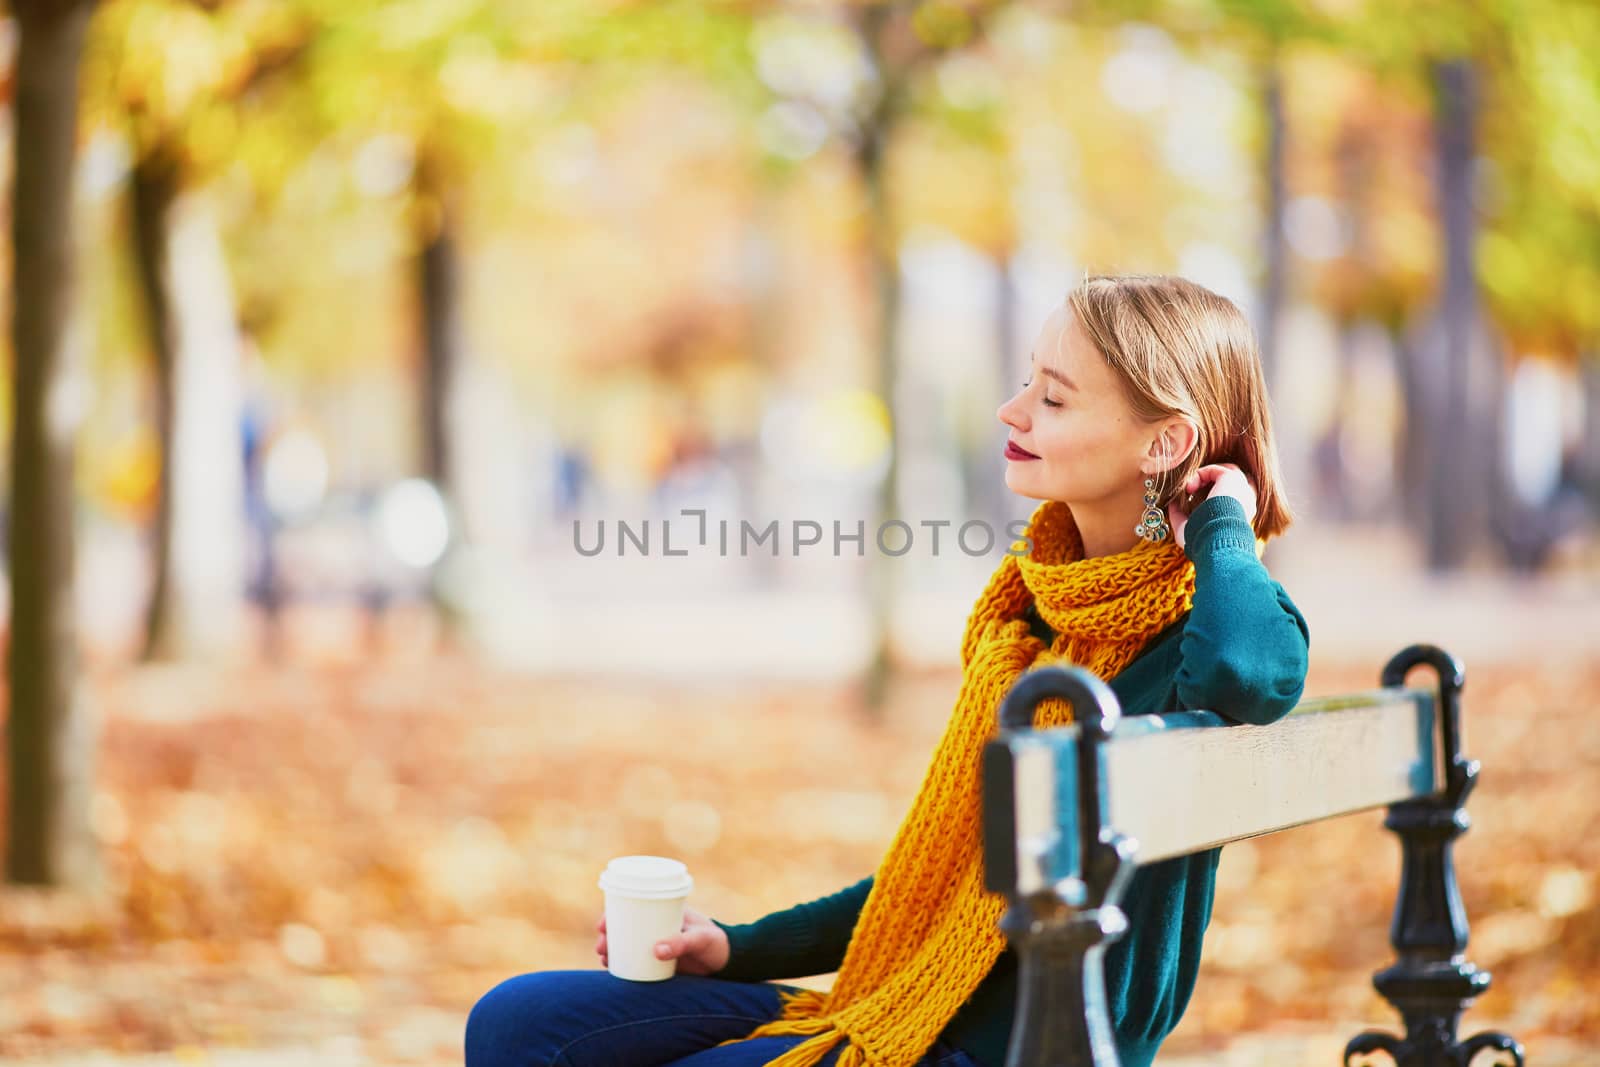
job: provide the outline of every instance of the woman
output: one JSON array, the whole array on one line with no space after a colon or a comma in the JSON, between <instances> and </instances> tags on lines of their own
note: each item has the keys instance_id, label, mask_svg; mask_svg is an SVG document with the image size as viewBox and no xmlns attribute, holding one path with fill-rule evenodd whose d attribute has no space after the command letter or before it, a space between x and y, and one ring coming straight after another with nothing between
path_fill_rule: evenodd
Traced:
<instances>
[{"instance_id":1,"label":"woman","mask_svg":"<svg viewBox=\"0 0 1600 1067\"><path fill-rule=\"evenodd\" d=\"M1006 482L1011 491L1039 500L1024 537L1002 560L969 617L962 644L961 693L918 794L876 873L838 893L737 926L688 911L682 931L656 953L677 960L677 976L663 983L629 983L601 971L540 972L503 981L476 1005L466 1027L467 1067L634 1067L675 1066L1001 1067L1014 1013L1018 967L997 926L1007 901L983 889L978 824L978 753L994 733L998 701L1023 670L1049 663L1080 663L1109 681L1127 715L1204 708L1243 722L1268 724L1291 710L1303 691L1309 637L1304 618L1259 561L1258 542L1282 532L1291 519L1280 489L1266 393L1255 338L1233 303L1182 278L1089 277L1043 325L1032 353L1030 378L997 412L1008 429ZM1129 930L1106 950L1103 973L1122 1067L1148 1067L1193 991L1220 848L1138 868L1123 899ZM827 994L771 983L838 970ZM1053 699L1037 709L1041 725L1070 722L1070 709ZM607 955L603 918L597 951Z\"/></svg>"}]
</instances>

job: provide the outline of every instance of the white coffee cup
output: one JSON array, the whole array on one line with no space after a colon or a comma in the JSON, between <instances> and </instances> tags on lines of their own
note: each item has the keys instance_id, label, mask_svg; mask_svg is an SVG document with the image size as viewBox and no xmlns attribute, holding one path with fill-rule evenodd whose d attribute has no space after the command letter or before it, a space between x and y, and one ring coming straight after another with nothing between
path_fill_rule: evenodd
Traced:
<instances>
[{"instance_id":1,"label":"white coffee cup","mask_svg":"<svg viewBox=\"0 0 1600 1067\"><path fill-rule=\"evenodd\" d=\"M617 977L637 981L659 981L671 978L676 973L676 959L660 960L654 954L654 945L681 932L685 903L693 884L685 864L665 857L634 855L612 859L597 882L604 892L607 944L608 972Z\"/></svg>"}]
</instances>

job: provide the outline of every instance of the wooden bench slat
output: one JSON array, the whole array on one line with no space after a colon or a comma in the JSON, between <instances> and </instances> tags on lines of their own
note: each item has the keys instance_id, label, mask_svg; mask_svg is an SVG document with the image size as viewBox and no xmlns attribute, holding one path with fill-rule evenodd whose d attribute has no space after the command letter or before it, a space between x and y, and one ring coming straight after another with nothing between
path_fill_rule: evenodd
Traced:
<instances>
[{"instance_id":1,"label":"wooden bench slat","mask_svg":"<svg viewBox=\"0 0 1600 1067\"><path fill-rule=\"evenodd\" d=\"M1426 691L1392 689L1304 703L1268 727L1233 723L1207 711L1123 718L1101 750L1100 776L1108 826L1137 841L1136 862L1149 863L1341 814L1370 809L1435 792L1443 781L1434 695ZM986 853L1000 847L1015 848L1016 891L1029 892L1081 874L1077 816L1077 727L1010 733L1010 768L1011 819L986 819Z\"/></svg>"}]
</instances>

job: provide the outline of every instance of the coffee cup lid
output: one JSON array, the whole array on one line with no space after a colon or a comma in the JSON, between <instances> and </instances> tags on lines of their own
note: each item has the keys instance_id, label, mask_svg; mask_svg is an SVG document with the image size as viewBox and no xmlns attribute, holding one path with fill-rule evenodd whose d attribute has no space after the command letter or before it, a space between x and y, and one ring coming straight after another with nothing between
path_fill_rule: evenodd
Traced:
<instances>
[{"instance_id":1,"label":"coffee cup lid","mask_svg":"<svg viewBox=\"0 0 1600 1067\"><path fill-rule=\"evenodd\" d=\"M669 899L688 895L694 884L684 863L669 858L644 855L616 857L609 862L598 883L601 889L643 899Z\"/></svg>"}]
</instances>

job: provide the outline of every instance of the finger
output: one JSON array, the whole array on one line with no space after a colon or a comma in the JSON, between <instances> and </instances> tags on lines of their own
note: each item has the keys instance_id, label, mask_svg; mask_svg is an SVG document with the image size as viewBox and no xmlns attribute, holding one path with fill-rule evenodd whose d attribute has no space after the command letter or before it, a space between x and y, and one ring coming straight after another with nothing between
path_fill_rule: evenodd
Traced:
<instances>
[{"instance_id":1,"label":"finger","mask_svg":"<svg viewBox=\"0 0 1600 1067\"><path fill-rule=\"evenodd\" d=\"M1198 469L1185 484L1185 491L1191 496L1201 496L1210 492L1210 487L1216 486L1229 473L1224 469L1213 465Z\"/></svg>"},{"instance_id":2,"label":"finger","mask_svg":"<svg viewBox=\"0 0 1600 1067\"><path fill-rule=\"evenodd\" d=\"M683 948L683 937L675 936L659 942L654 947L654 953L657 958L662 960L673 959L682 954Z\"/></svg>"},{"instance_id":3,"label":"finger","mask_svg":"<svg viewBox=\"0 0 1600 1067\"><path fill-rule=\"evenodd\" d=\"M605 932L606 924L605 916L602 914L597 923L596 926L597 931L601 932Z\"/></svg>"},{"instance_id":4,"label":"finger","mask_svg":"<svg viewBox=\"0 0 1600 1067\"><path fill-rule=\"evenodd\" d=\"M678 957L690 955L705 947L710 939L707 931L702 928L688 931L671 939L672 957Z\"/></svg>"},{"instance_id":5,"label":"finger","mask_svg":"<svg viewBox=\"0 0 1600 1067\"><path fill-rule=\"evenodd\" d=\"M1168 519L1175 542L1180 548L1184 546L1184 537L1187 520L1187 515L1177 508L1176 501L1168 506Z\"/></svg>"}]
</instances>

